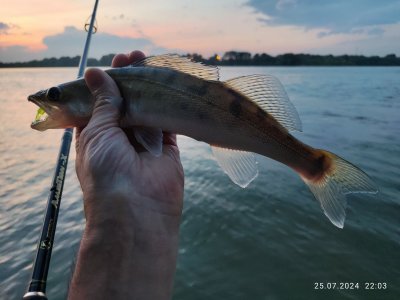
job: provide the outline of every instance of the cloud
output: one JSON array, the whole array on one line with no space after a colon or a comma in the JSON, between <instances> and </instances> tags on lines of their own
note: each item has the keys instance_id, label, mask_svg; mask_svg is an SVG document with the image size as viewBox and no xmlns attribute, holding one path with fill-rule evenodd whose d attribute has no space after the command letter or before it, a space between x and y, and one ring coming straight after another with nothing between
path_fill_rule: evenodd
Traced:
<instances>
[{"instance_id":1,"label":"cloud","mask_svg":"<svg viewBox=\"0 0 400 300\"><path fill-rule=\"evenodd\" d=\"M376 28L371 29L367 31L367 34L373 36L382 36L384 33L386 31L381 28L376 27Z\"/></svg>"},{"instance_id":2,"label":"cloud","mask_svg":"<svg viewBox=\"0 0 400 300\"><path fill-rule=\"evenodd\" d=\"M325 47L319 47L315 49L309 49L309 52L319 54L330 54L339 55L344 54L367 55L367 56L376 55L383 56L389 54L396 54L400 53L400 46L398 46L389 39L385 39L379 36L371 36L371 38L365 39L346 41Z\"/></svg>"},{"instance_id":3,"label":"cloud","mask_svg":"<svg viewBox=\"0 0 400 300\"><path fill-rule=\"evenodd\" d=\"M394 54L399 55L400 51L400 43L396 42L400 39L400 23L396 24L384 25L380 28L373 26L367 26L353 34L340 34L328 36L312 47L307 48L307 52L318 54L333 54L337 55L346 54L369 55L367 56L375 55L384 56L388 54ZM331 40L334 43L330 43Z\"/></svg>"},{"instance_id":4,"label":"cloud","mask_svg":"<svg viewBox=\"0 0 400 300\"><path fill-rule=\"evenodd\" d=\"M9 25L5 24L7 23L1 22L0 23L0 30L6 30L10 28Z\"/></svg>"},{"instance_id":5,"label":"cloud","mask_svg":"<svg viewBox=\"0 0 400 300\"><path fill-rule=\"evenodd\" d=\"M373 27L367 26L365 27L360 27L352 30L348 32L347 33L355 35L377 36L383 36L386 30L380 27ZM334 35L339 33L340 32L332 31L320 31L317 35L319 38L323 38Z\"/></svg>"},{"instance_id":6,"label":"cloud","mask_svg":"<svg viewBox=\"0 0 400 300\"><path fill-rule=\"evenodd\" d=\"M0 22L0 35L3 34L7 34L9 29L12 28L9 25L3 22Z\"/></svg>"},{"instance_id":7,"label":"cloud","mask_svg":"<svg viewBox=\"0 0 400 300\"><path fill-rule=\"evenodd\" d=\"M351 0L320 1L310 0L248 0L246 5L250 6L263 13L268 17L263 21L269 25L291 25L303 27L307 29L321 28L325 30L324 36L334 33L349 33L358 28L366 26L374 26L392 24L400 22L400 1L396 0Z\"/></svg>"},{"instance_id":8,"label":"cloud","mask_svg":"<svg viewBox=\"0 0 400 300\"><path fill-rule=\"evenodd\" d=\"M125 16L124 14L119 14L121 15L113 16L112 19L115 20L119 20L117 19L122 20L126 17Z\"/></svg>"},{"instance_id":9,"label":"cloud","mask_svg":"<svg viewBox=\"0 0 400 300\"><path fill-rule=\"evenodd\" d=\"M123 37L107 33L100 33L100 32L93 35L90 51L90 56L98 58L105 54L113 53L126 52L136 49L140 49L144 51L148 54L158 54L167 50L154 44L151 40L144 38L139 38ZM42 42L48 47L45 51L45 56L67 56L80 55L86 36L86 32L78 29L72 26L65 27L64 32L63 33L45 37Z\"/></svg>"},{"instance_id":10,"label":"cloud","mask_svg":"<svg viewBox=\"0 0 400 300\"><path fill-rule=\"evenodd\" d=\"M1 47L0 48L0 62L8 62L25 61L32 60L37 58L36 54L32 52L28 49L28 47L16 45L15 46Z\"/></svg>"},{"instance_id":11,"label":"cloud","mask_svg":"<svg viewBox=\"0 0 400 300\"><path fill-rule=\"evenodd\" d=\"M67 26L62 33L47 36L43 39L43 43L47 48L39 51L33 51L24 46L16 46L0 47L1 62L27 61L35 59L42 59L48 57L74 56L82 54L83 48L87 33L83 30L79 30L72 26ZM139 38L123 37L107 33L102 33L98 32L92 36L92 41L90 47L89 57L99 58L104 55L112 53L127 53L133 50L138 49L142 50L148 55L154 55L169 52L180 52L168 49L155 45L150 39L144 38Z\"/></svg>"}]
</instances>

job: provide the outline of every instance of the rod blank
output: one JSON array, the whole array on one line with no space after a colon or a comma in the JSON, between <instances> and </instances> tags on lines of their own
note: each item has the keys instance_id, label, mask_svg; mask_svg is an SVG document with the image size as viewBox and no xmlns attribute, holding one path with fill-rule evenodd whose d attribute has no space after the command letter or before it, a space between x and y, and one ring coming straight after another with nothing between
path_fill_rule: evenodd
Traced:
<instances>
[{"instance_id":1,"label":"rod blank","mask_svg":"<svg viewBox=\"0 0 400 300\"><path fill-rule=\"evenodd\" d=\"M42 300L47 299L46 292L47 277L48 273L58 217L61 201L63 188L65 180L65 176L68 163L70 148L72 142L73 128L66 128L61 141L61 145L48 199L47 206L42 228L41 236L38 243L37 252L33 268L32 277L27 293L23 297L24 300ZM96 0L94 6L89 28L82 56L79 65L78 78L83 76L86 67L88 54L96 16L97 8L99 0Z\"/></svg>"}]
</instances>

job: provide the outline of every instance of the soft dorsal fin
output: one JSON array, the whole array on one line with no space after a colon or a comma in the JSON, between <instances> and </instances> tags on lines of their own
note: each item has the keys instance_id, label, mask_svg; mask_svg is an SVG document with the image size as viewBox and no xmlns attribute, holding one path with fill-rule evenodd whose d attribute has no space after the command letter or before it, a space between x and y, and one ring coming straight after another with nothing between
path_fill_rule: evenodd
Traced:
<instances>
[{"instance_id":1,"label":"soft dorsal fin","mask_svg":"<svg viewBox=\"0 0 400 300\"><path fill-rule=\"evenodd\" d=\"M132 66L142 66L157 67L168 68L185 73L189 74L196 77L207 80L219 81L219 69L214 66L207 66L200 63L194 62L186 57L180 56L176 54L164 54L166 55L152 56L148 57L144 59L133 64Z\"/></svg>"},{"instance_id":2,"label":"soft dorsal fin","mask_svg":"<svg viewBox=\"0 0 400 300\"><path fill-rule=\"evenodd\" d=\"M261 108L270 114L283 126L289 130L295 130L302 131L302 125L299 116L294 106L290 101L286 92L278 79L270 75L252 75L248 76L244 76L231 79L225 82L227 85L241 93L257 104Z\"/></svg>"},{"instance_id":3,"label":"soft dorsal fin","mask_svg":"<svg viewBox=\"0 0 400 300\"><path fill-rule=\"evenodd\" d=\"M258 175L258 168L256 159L254 154L250 152L243 151L211 146L214 156L220 166L233 182L243 188L247 187Z\"/></svg>"}]
</instances>

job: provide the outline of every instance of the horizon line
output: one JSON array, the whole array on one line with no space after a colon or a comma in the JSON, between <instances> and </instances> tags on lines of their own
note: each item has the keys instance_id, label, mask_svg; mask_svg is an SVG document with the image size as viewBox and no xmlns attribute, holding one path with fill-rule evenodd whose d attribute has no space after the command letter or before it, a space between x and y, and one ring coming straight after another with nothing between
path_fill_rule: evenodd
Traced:
<instances>
[{"instance_id":1,"label":"horizon line","mask_svg":"<svg viewBox=\"0 0 400 300\"><path fill-rule=\"evenodd\" d=\"M300 52L298 53L290 52L286 52L281 54L273 55L269 54L266 52L257 53L253 53L248 51L242 51L232 50L224 52L222 56L217 53L208 57L208 58L199 53L194 52L192 53L188 52L184 54L178 53L170 53L193 58L196 57L200 58L202 60L211 60L220 57L219 61L222 61L224 56L233 53L245 55L250 55L249 59L253 59L257 55L264 55L268 56L272 58L277 58L283 56L287 56L291 55L296 56L306 56L329 57L337 58L340 57L355 57L372 58L376 58L383 59L388 57L399 58L396 53L389 53L385 55L374 55L352 54L341 54L337 55L331 54L316 54ZM79 57L82 55L78 55L68 56L63 55L56 57L57 56L46 57L39 59L35 59L27 61L22 61L4 62L0 61L0 65L25 64L38 62L42 62L46 60L52 60L54 59L59 60L63 58L67 59L71 59ZM95 60L100 61L106 57L115 56L115 52L102 55L100 58L90 57L89 56L88 60ZM154 56L153 54L148 56Z\"/></svg>"}]
</instances>

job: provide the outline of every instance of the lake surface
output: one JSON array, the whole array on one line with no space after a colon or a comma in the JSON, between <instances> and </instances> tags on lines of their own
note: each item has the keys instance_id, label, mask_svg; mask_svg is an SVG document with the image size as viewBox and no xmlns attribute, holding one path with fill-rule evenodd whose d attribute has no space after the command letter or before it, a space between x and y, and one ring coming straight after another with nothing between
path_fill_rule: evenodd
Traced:
<instances>
[{"instance_id":1,"label":"lake surface","mask_svg":"<svg viewBox=\"0 0 400 300\"><path fill-rule=\"evenodd\" d=\"M291 169L266 158L258 157L260 174L245 190L235 186L213 160L209 145L184 137L178 137L185 174L185 196L178 264L173 299L396 299L400 298L400 67L336 67L226 67L221 70L222 80L242 75L270 73L278 77L284 85L302 120L303 132L294 134L305 143L334 152L358 166L370 175L380 188L378 195L354 195L349 198L345 228L341 230L333 226L323 213L307 187ZM24 293L30 278L32 266L62 132L56 130L40 133L29 128L37 108L26 101L27 94L76 77L76 68L40 69L0 69L0 299L19 299ZM85 223L82 211L82 196L74 169L75 154L72 149L49 274L47 293L49 299L64 299L81 235ZM359 283L359 289L318 290L319 284ZM386 283L386 289L378 289L377 283Z\"/></svg>"}]
</instances>

